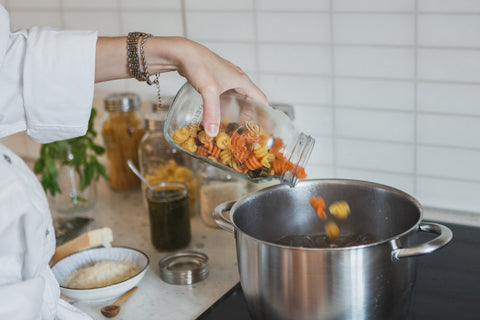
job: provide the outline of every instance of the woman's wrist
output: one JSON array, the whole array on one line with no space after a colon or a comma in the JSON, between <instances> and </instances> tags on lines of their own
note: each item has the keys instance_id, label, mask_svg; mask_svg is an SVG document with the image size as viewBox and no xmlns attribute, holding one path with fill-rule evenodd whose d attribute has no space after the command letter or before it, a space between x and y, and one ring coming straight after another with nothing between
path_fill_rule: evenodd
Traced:
<instances>
[{"instance_id":1,"label":"woman's wrist","mask_svg":"<svg viewBox=\"0 0 480 320\"><path fill-rule=\"evenodd\" d=\"M152 37L147 40L145 44L144 51L146 61L148 68L150 74L155 74L172 71L177 71L181 68L183 57L191 44L190 40L180 37Z\"/></svg>"},{"instance_id":2,"label":"woman's wrist","mask_svg":"<svg viewBox=\"0 0 480 320\"><path fill-rule=\"evenodd\" d=\"M149 37L144 44L144 54L150 75L166 72L179 70L182 66L185 57L193 46L194 42L181 37ZM132 76L129 70L129 64L127 52L127 37L99 37L97 41L96 52L95 82L99 82L118 79L132 78ZM140 47L141 39L139 39L139 47L138 58L142 59L140 52ZM139 62L140 67L140 71L144 72L141 60Z\"/></svg>"}]
</instances>

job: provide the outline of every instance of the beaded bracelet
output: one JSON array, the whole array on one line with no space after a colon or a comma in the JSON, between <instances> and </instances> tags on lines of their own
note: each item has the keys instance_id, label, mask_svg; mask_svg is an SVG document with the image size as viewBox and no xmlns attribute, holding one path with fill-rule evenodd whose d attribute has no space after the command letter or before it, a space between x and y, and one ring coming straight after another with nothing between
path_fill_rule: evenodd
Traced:
<instances>
[{"instance_id":1,"label":"beaded bracelet","mask_svg":"<svg viewBox=\"0 0 480 320\"><path fill-rule=\"evenodd\" d=\"M146 34L142 32L129 32L127 39L127 49L128 63L129 69L131 76L135 78L139 81L146 81L145 73L144 75L140 69L139 59L138 52L138 41L140 37L144 37Z\"/></svg>"}]
</instances>

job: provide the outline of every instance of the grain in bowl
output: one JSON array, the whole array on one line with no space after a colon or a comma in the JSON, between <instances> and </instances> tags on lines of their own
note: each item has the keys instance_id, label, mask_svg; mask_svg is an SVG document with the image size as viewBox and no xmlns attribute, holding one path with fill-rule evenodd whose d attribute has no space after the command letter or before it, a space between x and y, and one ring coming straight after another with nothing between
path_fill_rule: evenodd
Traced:
<instances>
[{"instance_id":1,"label":"grain in bowl","mask_svg":"<svg viewBox=\"0 0 480 320\"><path fill-rule=\"evenodd\" d=\"M62 285L69 288L80 289L87 289L98 288L114 284L119 283L136 275L140 270L136 263L129 261L121 261L103 260L105 261L100 261L93 264L87 264L78 269L73 271L62 280Z\"/></svg>"},{"instance_id":2,"label":"grain in bowl","mask_svg":"<svg viewBox=\"0 0 480 320\"><path fill-rule=\"evenodd\" d=\"M60 285L61 295L69 300L95 302L103 301L118 297L122 294L138 284L146 274L150 264L148 256L139 250L133 248L113 246L108 248L93 248L84 250L70 255L56 262L52 267L52 271L57 281ZM90 289L74 288L65 285L65 280L71 273L84 267L90 266L103 261L109 261L128 262L135 263L138 268L138 272L134 275L118 283Z\"/></svg>"}]
</instances>

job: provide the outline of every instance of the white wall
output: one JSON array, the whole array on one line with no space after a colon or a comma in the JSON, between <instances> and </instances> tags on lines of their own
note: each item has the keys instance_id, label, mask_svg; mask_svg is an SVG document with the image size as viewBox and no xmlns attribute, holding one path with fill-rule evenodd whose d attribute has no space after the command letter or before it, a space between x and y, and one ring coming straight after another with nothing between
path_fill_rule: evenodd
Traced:
<instances>
[{"instance_id":1,"label":"white wall","mask_svg":"<svg viewBox=\"0 0 480 320\"><path fill-rule=\"evenodd\" d=\"M296 108L296 125L316 138L317 143L307 171L311 178L341 177L371 180L397 187L417 197L423 205L479 212L480 201L480 1L471 0L182 0L0 0L10 12L12 29L25 28L38 24L70 29L95 29L105 36L125 35L130 31L144 31L159 35L181 35L200 42L243 68L266 93L271 101L292 103ZM109 92L134 90L147 100L155 98L155 89L133 79L96 85L97 109L102 109L102 97ZM6 141L25 157L36 156L38 148L22 134ZM166 95L173 95L185 80L175 73L161 75L162 92Z\"/></svg>"}]
</instances>

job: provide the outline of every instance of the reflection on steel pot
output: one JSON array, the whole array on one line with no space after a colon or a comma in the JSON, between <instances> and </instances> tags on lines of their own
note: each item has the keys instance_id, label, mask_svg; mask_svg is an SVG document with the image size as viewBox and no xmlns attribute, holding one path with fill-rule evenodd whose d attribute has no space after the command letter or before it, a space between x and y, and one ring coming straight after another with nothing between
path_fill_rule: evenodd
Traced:
<instances>
[{"instance_id":1,"label":"reflection on steel pot","mask_svg":"<svg viewBox=\"0 0 480 320\"><path fill-rule=\"evenodd\" d=\"M422 209L419 203L409 195L391 187L363 181L345 180L308 180L300 183L294 188L282 185L267 188L244 197L236 202L227 202L220 205L212 212L218 226L235 233L238 264L241 283L252 319L360 319L364 320L381 319L406 319L415 278L415 259L410 257L429 253L446 245L452 238L451 230L440 224L422 222ZM352 212L347 220L338 222L341 232L354 242L338 247L311 248L278 244L279 240L286 237L318 237L323 230L325 221L319 218L308 203L311 196L322 196L328 204L338 200L346 200ZM418 244L418 231L439 234L433 240ZM230 218L224 216L229 210Z\"/></svg>"}]
</instances>

